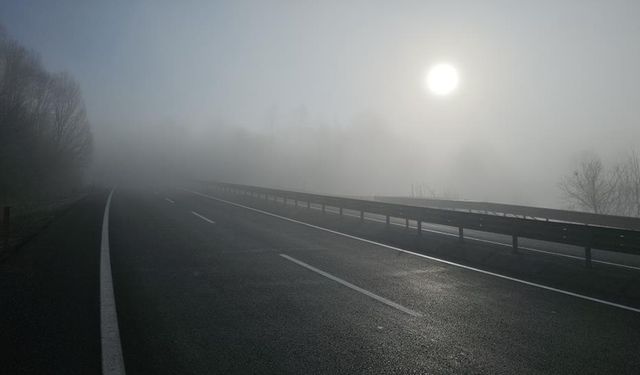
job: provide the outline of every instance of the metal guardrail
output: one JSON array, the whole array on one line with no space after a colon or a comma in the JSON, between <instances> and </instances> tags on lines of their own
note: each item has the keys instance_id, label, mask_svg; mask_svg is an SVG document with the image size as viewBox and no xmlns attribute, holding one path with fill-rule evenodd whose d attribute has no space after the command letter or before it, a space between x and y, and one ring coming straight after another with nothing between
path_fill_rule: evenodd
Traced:
<instances>
[{"instance_id":1,"label":"metal guardrail","mask_svg":"<svg viewBox=\"0 0 640 375\"><path fill-rule=\"evenodd\" d=\"M537 220L533 219L501 216L480 213L456 211L449 209L434 208L330 196L250 186L236 184L201 181L205 185L227 192L248 195L266 200L281 201L285 204L292 199L297 207L299 202L305 202L308 209L313 204L321 205L322 211L328 206L337 207L342 217L343 209L360 211L360 219L364 220L364 212L386 216L386 225L389 226L391 217L406 219L407 227L410 219L417 222L417 234L421 235L423 222L450 226L459 228L459 239L464 239L464 229L488 232L512 236L514 253L518 250L518 237L579 246L585 249L586 266L591 268L591 249L596 249L640 255L640 231L582 224Z\"/></svg>"},{"instance_id":2,"label":"metal guardrail","mask_svg":"<svg viewBox=\"0 0 640 375\"><path fill-rule=\"evenodd\" d=\"M444 200L438 199L383 196L376 196L374 199L381 202L402 204L454 210L472 211L497 215L509 215L520 216L527 218L547 220L619 228L640 231L640 218L610 215L606 215L575 211L526 206L474 201Z\"/></svg>"}]
</instances>

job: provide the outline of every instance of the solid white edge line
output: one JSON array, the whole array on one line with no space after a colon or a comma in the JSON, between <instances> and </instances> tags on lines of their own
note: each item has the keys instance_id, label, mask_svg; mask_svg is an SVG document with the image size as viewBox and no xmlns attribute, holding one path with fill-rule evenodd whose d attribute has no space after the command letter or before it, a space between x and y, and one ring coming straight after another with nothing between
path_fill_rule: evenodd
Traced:
<instances>
[{"instance_id":1,"label":"solid white edge line","mask_svg":"<svg viewBox=\"0 0 640 375\"><path fill-rule=\"evenodd\" d=\"M176 204L174 203L176 202L171 199L167 197L166 196L165 200L170 203L172 204Z\"/></svg>"},{"instance_id":2,"label":"solid white edge line","mask_svg":"<svg viewBox=\"0 0 640 375\"><path fill-rule=\"evenodd\" d=\"M405 313L415 317L421 317L422 314L378 295L335 276L287 255L281 253L280 256L305 268L332 280L378 301Z\"/></svg>"},{"instance_id":3,"label":"solid white edge line","mask_svg":"<svg viewBox=\"0 0 640 375\"><path fill-rule=\"evenodd\" d=\"M194 211L191 211L192 214L196 216L205 221L209 222L211 224L215 224L215 222L200 214Z\"/></svg>"},{"instance_id":4,"label":"solid white edge line","mask_svg":"<svg viewBox=\"0 0 640 375\"><path fill-rule=\"evenodd\" d=\"M120 338L116 306L115 302L112 277L110 256L109 237L109 217L111 200L114 193L114 189L112 189L107 199L103 218L101 244L100 267L100 312L101 334L101 346L102 374L107 375L125 375L125 369Z\"/></svg>"},{"instance_id":5,"label":"solid white edge line","mask_svg":"<svg viewBox=\"0 0 640 375\"><path fill-rule=\"evenodd\" d=\"M512 277L476 268L434 257L418 253L362 238L333 230L282 216L276 214L211 196L187 189L180 189L188 192L210 199L257 212L270 216L338 235L383 247L389 249L402 252L434 261L473 271L500 278L554 292L618 308L638 313L640 313L640 309L576 293Z\"/></svg>"}]
</instances>

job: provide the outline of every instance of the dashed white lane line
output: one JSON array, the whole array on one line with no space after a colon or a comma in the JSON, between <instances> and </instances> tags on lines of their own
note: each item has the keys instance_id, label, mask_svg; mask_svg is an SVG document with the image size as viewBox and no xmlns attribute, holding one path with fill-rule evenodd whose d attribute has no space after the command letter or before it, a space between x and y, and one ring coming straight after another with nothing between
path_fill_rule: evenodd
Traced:
<instances>
[{"instance_id":1,"label":"dashed white lane line","mask_svg":"<svg viewBox=\"0 0 640 375\"><path fill-rule=\"evenodd\" d=\"M165 200L170 203L172 204L176 204L174 203L176 202L171 199L167 197L166 196Z\"/></svg>"},{"instance_id":2,"label":"dashed white lane line","mask_svg":"<svg viewBox=\"0 0 640 375\"><path fill-rule=\"evenodd\" d=\"M421 313L414 311L399 304L353 284L310 265L285 254L280 254L280 256L305 268L325 277L365 295L382 303L415 317L422 317Z\"/></svg>"},{"instance_id":3,"label":"dashed white lane line","mask_svg":"<svg viewBox=\"0 0 640 375\"><path fill-rule=\"evenodd\" d=\"M125 371L120 338L116 307L114 296L110 259L109 236L109 220L110 206L114 190L112 190L108 196L103 217L100 262L100 310L102 373L105 375L124 375Z\"/></svg>"},{"instance_id":4,"label":"dashed white lane line","mask_svg":"<svg viewBox=\"0 0 640 375\"><path fill-rule=\"evenodd\" d=\"M207 222L211 224L215 224L215 222L204 216L194 211L191 211L192 214Z\"/></svg>"},{"instance_id":5,"label":"dashed white lane line","mask_svg":"<svg viewBox=\"0 0 640 375\"><path fill-rule=\"evenodd\" d=\"M618 308L638 313L640 313L640 309L576 293L512 277L484 270L442 259L418 253L362 238L337 231L293 219L266 211L243 205L188 189L180 189L199 196L256 212L281 219L341 236L368 243L385 248L438 262L484 274L526 285L566 295L585 300Z\"/></svg>"}]
</instances>

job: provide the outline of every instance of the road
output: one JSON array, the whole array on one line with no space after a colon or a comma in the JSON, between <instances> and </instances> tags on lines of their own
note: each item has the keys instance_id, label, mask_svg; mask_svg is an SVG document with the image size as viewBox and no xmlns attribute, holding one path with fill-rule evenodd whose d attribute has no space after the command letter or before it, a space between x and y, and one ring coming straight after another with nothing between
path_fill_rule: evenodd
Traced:
<instances>
[{"instance_id":1,"label":"road","mask_svg":"<svg viewBox=\"0 0 640 375\"><path fill-rule=\"evenodd\" d=\"M576 296L563 293L565 285L548 278L558 290L545 289L532 282L528 284L510 274L508 278L466 265L414 254L409 242L401 249L357 237L349 221L342 224L352 237L248 209L251 200L237 200L242 206L180 190L117 190L111 203L109 222L110 256L123 360L128 374L295 373L374 373L389 374L456 373L553 374L592 373L636 373L640 365L640 315L635 292L638 279L633 270L597 269L590 271L576 265L560 264L550 271L567 270L583 278L627 277L623 294L610 297L631 309L604 304L608 290L590 291L591 284L566 284ZM3 339L4 366L12 373L100 373L100 309L98 285L101 221L107 194L86 198L1 267L0 289L2 301L31 301L0 310L1 329L10 334ZM295 218L324 228L336 220L335 215L321 220L302 213ZM457 241L426 237L432 247L453 249ZM486 244L466 244L481 254ZM361 230L373 232L375 223L367 223ZM26 281L15 286L16 274ZM399 231L385 236L408 236ZM507 270L508 261L495 268ZM60 296L59 303L46 292ZM49 258L39 259L45 250ZM490 261L499 262L502 258L495 256ZM331 230L342 229L337 223Z\"/></svg>"}]
</instances>

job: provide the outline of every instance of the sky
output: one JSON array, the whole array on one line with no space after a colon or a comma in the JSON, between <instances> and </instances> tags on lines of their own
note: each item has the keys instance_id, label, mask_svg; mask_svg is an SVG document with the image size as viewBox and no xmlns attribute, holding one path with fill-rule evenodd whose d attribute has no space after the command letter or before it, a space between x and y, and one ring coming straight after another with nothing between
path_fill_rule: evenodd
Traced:
<instances>
[{"instance_id":1,"label":"sky","mask_svg":"<svg viewBox=\"0 0 640 375\"><path fill-rule=\"evenodd\" d=\"M582 151L594 151L611 160L637 146L640 133L640 2L636 1L244 1L21 1L0 2L0 22L16 40L38 52L48 70L70 72L81 85L99 150L118 148L114 140L147 134L150 130L170 123L200 143L181 143L181 147L207 149L206 137L220 137L216 129L245 129L259 133L278 125L287 136L299 129L314 128L288 143L308 143L306 149L291 148L283 157L302 155L315 143L304 139L326 129L334 143L345 142L358 152L345 153L344 168L333 159L321 160L343 170L337 175L326 172L333 184L324 184L309 176L302 185L292 180L289 187L355 194L406 194L411 183L423 183L461 198L553 206L560 204L557 182ZM455 93L445 98L429 95L423 81L428 67L446 61L458 69L461 83ZM268 178L245 181L273 185L287 176L281 171ZM283 134L275 144L286 148Z\"/></svg>"}]
</instances>

